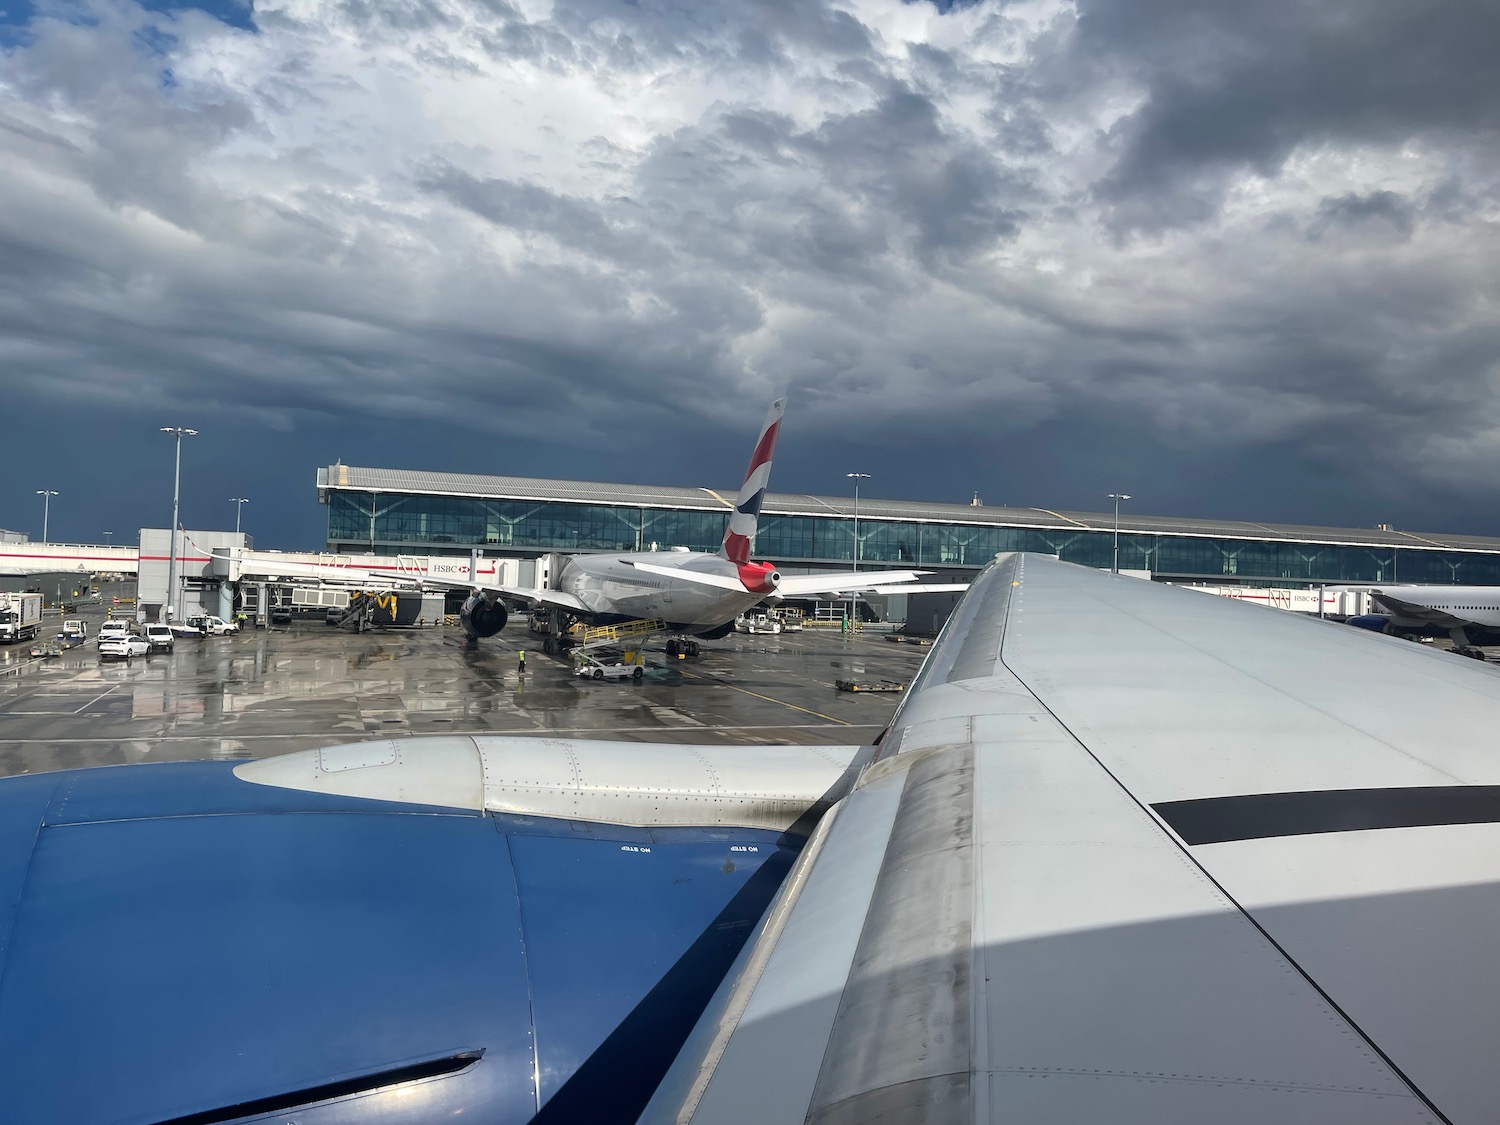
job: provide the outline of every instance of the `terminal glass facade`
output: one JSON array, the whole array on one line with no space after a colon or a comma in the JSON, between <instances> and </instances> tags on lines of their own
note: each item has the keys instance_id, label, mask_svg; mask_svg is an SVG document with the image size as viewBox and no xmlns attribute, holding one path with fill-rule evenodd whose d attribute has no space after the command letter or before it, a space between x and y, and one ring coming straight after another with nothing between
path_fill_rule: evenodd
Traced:
<instances>
[{"instance_id":1,"label":"terminal glass facade","mask_svg":"<svg viewBox=\"0 0 1500 1125\"><path fill-rule=\"evenodd\" d=\"M347 552L465 554L476 548L491 554L648 550L680 546L699 551L717 551L727 523L727 513L652 507L333 490L328 493L330 548ZM1175 535L1121 533L1120 567L1149 570L1162 577L1255 583L1380 582L1500 585L1500 554ZM977 569L1000 551L1025 551L1059 555L1063 560L1101 569L1112 565L1113 533L1086 529L1020 528L973 524L860 518L858 530L861 564ZM782 564L824 565L853 562L855 526L846 516L762 516L755 546L756 557Z\"/></svg>"}]
</instances>

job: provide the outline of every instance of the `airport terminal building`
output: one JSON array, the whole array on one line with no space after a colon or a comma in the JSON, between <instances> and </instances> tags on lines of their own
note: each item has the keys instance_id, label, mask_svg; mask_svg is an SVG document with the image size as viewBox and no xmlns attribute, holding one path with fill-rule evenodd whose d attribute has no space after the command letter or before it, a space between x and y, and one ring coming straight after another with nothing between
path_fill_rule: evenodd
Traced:
<instances>
[{"instance_id":1,"label":"airport terminal building","mask_svg":"<svg viewBox=\"0 0 1500 1125\"><path fill-rule=\"evenodd\" d=\"M661 487L355 467L337 464L317 471L318 498L328 510L327 549L340 553L513 556L526 557L548 553L666 549L718 550L736 490ZM1296 586L1365 582L1500 585L1500 538L1151 517L1121 511L1119 567L1147 571L1161 580ZM862 498L858 509L859 565L869 568L921 567L958 573L976 571L999 551L1045 552L1090 567L1110 567L1113 553L1114 515ZM854 556L855 518L853 498L769 493L764 502L754 557L791 568L850 566Z\"/></svg>"}]
</instances>

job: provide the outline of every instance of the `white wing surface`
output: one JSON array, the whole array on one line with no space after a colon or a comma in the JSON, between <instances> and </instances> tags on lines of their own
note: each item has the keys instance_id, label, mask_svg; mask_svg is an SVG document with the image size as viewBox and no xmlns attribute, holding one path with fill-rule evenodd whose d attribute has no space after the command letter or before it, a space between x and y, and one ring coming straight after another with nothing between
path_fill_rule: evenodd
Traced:
<instances>
[{"instance_id":1,"label":"white wing surface","mask_svg":"<svg viewBox=\"0 0 1500 1125\"><path fill-rule=\"evenodd\" d=\"M1003 556L973 584L853 791L832 809L641 1120L686 1125L896 1122L1481 1122L1500 1118L1500 753L1500 675L1486 666L1373 633L1030 556Z\"/></svg>"},{"instance_id":2,"label":"white wing surface","mask_svg":"<svg viewBox=\"0 0 1500 1125\"><path fill-rule=\"evenodd\" d=\"M968 584L918 585L915 580L927 571L844 572L781 576L775 594L784 597L801 597L822 594L870 592L944 592L966 589ZM629 564L641 571L675 579L688 583L727 591L744 592L746 587L739 578L726 574L712 574L631 560Z\"/></svg>"},{"instance_id":3,"label":"white wing surface","mask_svg":"<svg viewBox=\"0 0 1500 1125\"><path fill-rule=\"evenodd\" d=\"M800 597L821 594L873 592L885 593L900 592L919 588L913 584L918 577L929 572L923 571L872 571L868 572L849 572L783 576L776 592L784 597ZM965 588L967 584L948 584L942 587L921 588L922 592L929 592Z\"/></svg>"},{"instance_id":4,"label":"white wing surface","mask_svg":"<svg viewBox=\"0 0 1500 1125\"><path fill-rule=\"evenodd\" d=\"M492 582L479 582L422 576L419 583L423 588L477 590L525 603L531 607L550 607L583 614L592 613L591 609L577 597L566 592L536 587L521 587L500 585Z\"/></svg>"}]
</instances>

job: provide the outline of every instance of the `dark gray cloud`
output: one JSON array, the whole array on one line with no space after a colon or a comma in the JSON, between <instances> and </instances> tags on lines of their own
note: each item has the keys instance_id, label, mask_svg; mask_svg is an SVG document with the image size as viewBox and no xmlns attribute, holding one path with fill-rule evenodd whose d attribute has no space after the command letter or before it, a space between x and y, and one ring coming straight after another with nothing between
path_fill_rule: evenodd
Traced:
<instances>
[{"instance_id":1,"label":"dark gray cloud","mask_svg":"<svg viewBox=\"0 0 1500 1125\"><path fill-rule=\"evenodd\" d=\"M1410 238L1415 228L1417 208L1409 199L1392 191L1375 191L1367 194L1348 193L1337 197L1325 198L1319 205L1310 231L1314 237L1319 237L1333 229L1341 229L1359 237L1379 239L1383 234L1403 240Z\"/></svg>"},{"instance_id":2,"label":"dark gray cloud","mask_svg":"<svg viewBox=\"0 0 1500 1125\"><path fill-rule=\"evenodd\" d=\"M1416 139L1439 144L1494 136L1500 128L1500 71L1485 62L1500 37L1500 7L1463 0L1414 5L1398 0L1280 0L1251 4L1185 2L1181 0L1112 1L1080 4L1077 32L1063 71L1066 81L1100 68L1139 85L1147 95L1139 108L1113 125L1111 139L1118 159L1095 189L1114 208L1118 225L1149 228L1210 219L1235 176L1248 170L1265 177L1277 176L1290 155L1305 146L1398 145Z\"/></svg>"},{"instance_id":3,"label":"dark gray cloud","mask_svg":"<svg viewBox=\"0 0 1500 1125\"><path fill-rule=\"evenodd\" d=\"M131 446L110 445L115 427L190 416L221 433L262 433L279 462L254 469L284 488L330 460L699 483L731 483L764 401L788 386L795 397L776 487L836 492L848 465L880 459L885 494L1090 507L1119 486L1196 513L1484 528L1500 441L1497 302L1500 88L1487 48L1500 37L1500 10L1480 4L1294 3L1200 5L1174 0L934 7L892 0L670 3L605 0L278 0L256 6L253 31L196 12L149 13L128 0L87 0L83 18L44 11L23 30L0 85L0 364L11 400L94 427L128 478ZM206 461L256 448L228 438L196 454Z\"/></svg>"}]
</instances>

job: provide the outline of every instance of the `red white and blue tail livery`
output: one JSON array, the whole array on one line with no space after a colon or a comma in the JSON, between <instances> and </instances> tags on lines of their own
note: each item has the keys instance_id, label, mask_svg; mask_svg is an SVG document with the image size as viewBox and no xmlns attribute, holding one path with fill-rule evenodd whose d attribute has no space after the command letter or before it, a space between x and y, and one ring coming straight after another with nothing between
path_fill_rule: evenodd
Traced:
<instances>
[{"instance_id":1,"label":"red white and blue tail livery","mask_svg":"<svg viewBox=\"0 0 1500 1125\"><path fill-rule=\"evenodd\" d=\"M747 564L760 512L768 486L773 454L785 408L785 397L772 403L758 438L724 538L721 555L735 564Z\"/></svg>"}]
</instances>

